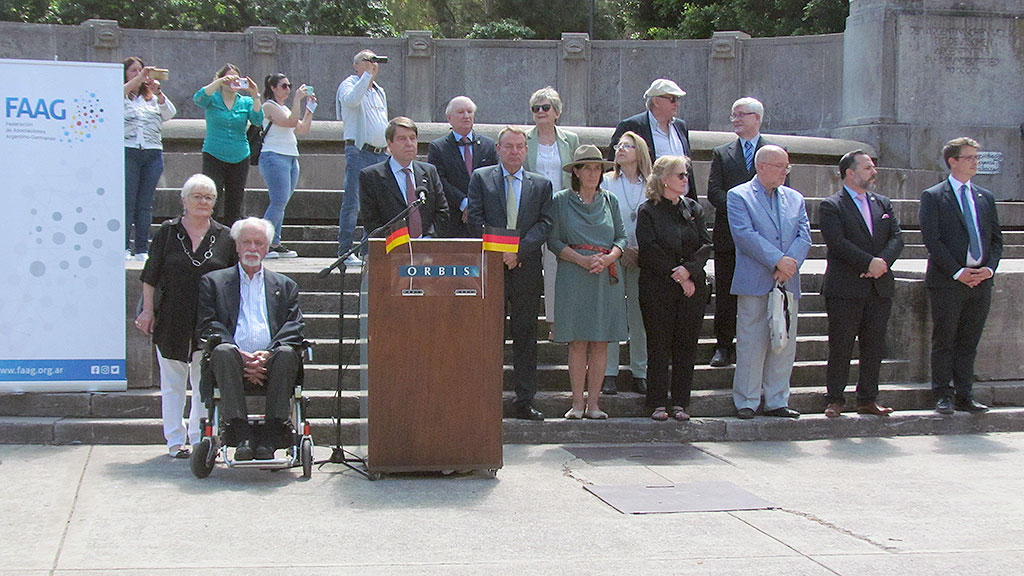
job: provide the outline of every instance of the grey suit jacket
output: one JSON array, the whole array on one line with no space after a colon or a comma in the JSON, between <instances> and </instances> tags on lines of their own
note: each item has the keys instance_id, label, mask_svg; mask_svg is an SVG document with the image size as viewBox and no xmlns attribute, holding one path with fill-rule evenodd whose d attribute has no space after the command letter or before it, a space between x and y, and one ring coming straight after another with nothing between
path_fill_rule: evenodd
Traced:
<instances>
[{"instance_id":1,"label":"grey suit jacket","mask_svg":"<svg viewBox=\"0 0 1024 576\"><path fill-rule=\"evenodd\" d=\"M207 273L200 281L197 313L196 342L214 338L223 343L234 344L234 335L239 314L240 294L239 265ZM267 313L272 342L267 349L282 345L299 346L303 340L304 322L298 303L299 290L296 283L286 276L264 268L264 277L267 305Z\"/></svg>"},{"instance_id":2,"label":"grey suit jacket","mask_svg":"<svg viewBox=\"0 0 1024 576\"><path fill-rule=\"evenodd\" d=\"M539 272L541 260L541 247L546 240L552 224L550 209L552 193L552 184L540 174L524 170L522 187L516 228L520 235L519 260L525 266L535 264ZM475 170L469 184L468 224L472 233L479 236L484 225L505 228L507 220L505 190L505 184L501 164Z\"/></svg>"}]
</instances>

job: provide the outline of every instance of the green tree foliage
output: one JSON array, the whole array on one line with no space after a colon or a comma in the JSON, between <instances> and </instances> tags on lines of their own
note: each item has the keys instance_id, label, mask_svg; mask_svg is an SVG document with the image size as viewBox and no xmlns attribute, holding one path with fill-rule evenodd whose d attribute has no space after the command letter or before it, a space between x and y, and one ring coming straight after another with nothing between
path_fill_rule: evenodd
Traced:
<instances>
[{"instance_id":1,"label":"green tree foliage","mask_svg":"<svg viewBox=\"0 0 1024 576\"><path fill-rule=\"evenodd\" d=\"M617 12L619 29L631 37L646 39L691 38L709 38L715 30L739 30L758 37L817 34L843 32L849 8L848 0L614 0L619 8Z\"/></svg>"},{"instance_id":2,"label":"green tree foliage","mask_svg":"<svg viewBox=\"0 0 1024 576\"><path fill-rule=\"evenodd\" d=\"M514 19L503 19L498 21L492 22L485 24L475 24L467 37L473 39L512 39L517 40L533 38L536 34L531 28L524 26Z\"/></svg>"}]
</instances>

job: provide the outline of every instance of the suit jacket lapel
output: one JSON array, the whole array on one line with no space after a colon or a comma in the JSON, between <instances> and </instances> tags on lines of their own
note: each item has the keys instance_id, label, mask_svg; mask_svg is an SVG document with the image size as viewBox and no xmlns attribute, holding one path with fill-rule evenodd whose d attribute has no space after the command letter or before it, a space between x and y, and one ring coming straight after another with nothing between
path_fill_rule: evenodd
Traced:
<instances>
[{"instance_id":1,"label":"suit jacket lapel","mask_svg":"<svg viewBox=\"0 0 1024 576\"><path fill-rule=\"evenodd\" d=\"M533 191L532 180L524 172L521 185L521 193L518 205L517 218L517 229L522 229L521 225L524 207L528 205L527 203L531 197Z\"/></svg>"},{"instance_id":2,"label":"suit jacket lapel","mask_svg":"<svg viewBox=\"0 0 1024 576\"><path fill-rule=\"evenodd\" d=\"M858 205L853 199L844 187L840 192L841 196L840 200L844 207L844 212L849 215L853 215L858 223L860 228L866 236L870 237L871 233L869 230ZM869 194L869 207L871 203ZM872 218L874 221L874 215L872 212Z\"/></svg>"},{"instance_id":3,"label":"suit jacket lapel","mask_svg":"<svg viewBox=\"0 0 1024 576\"><path fill-rule=\"evenodd\" d=\"M234 332L238 320L240 304L240 291L239 266L237 265L232 268L234 273L229 277L228 281L224 286L224 301L228 309L230 322L230 326L226 327L232 332Z\"/></svg>"},{"instance_id":4,"label":"suit jacket lapel","mask_svg":"<svg viewBox=\"0 0 1024 576\"><path fill-rule=\"evenodd\" d=\"M750 170L747 170L746 161L743 151L742 140L737 139L730 145L730 155L732 160L735 164L736 168L746 173L750 177L754 177Z\"/></svg>"},{"instance_id":5,"label":"suit jacket lapel","mask_svg":"<svg viewBox=\"0 0 1024 576\"><path fill-rule=\"evenodd\" d=\"M395 198L399 200L401 204L405 205L405 199L402 194L401 189L396 179L399 176L392 172L390 162L386 162L381 166L379 175L384 181L386 187L393 196Z\"/></svg>"},{"instance_id":6,"label":"suit jacket lapel","mask_svg":"<svg viewBox=\"0 0 1024 576\"><path fill-rule=\"evenodd\" d=\"M776 211L774 207L773 202L769 200L767 193L763 186L758 182L757 186L753 187L753 191L755 196L762 207L768 215L770 220L781 233L781 228ZM780 214L783 206L780 200ZM776 190L776 195L778 195L780 191Z\"/></svg>"},{"instance_id":7,"label":"suit jacket lapel","mask_svg":"<svg viewBox=\"0 0 1024 576\"><path fill-rule=\"evenodd\" d=\"M506 196L505 192L506 184L503 174L503 169L500 164L499 164L494 171L494 186L497 193L497 197L502 217L502 228L507 223Z\"/></svg>"},{"instance_id":8,"label":"suit jacket lapel","mask_svg":"<svg viewBox=\"0 0 1024 576\"><path fill-rule=\"evenodd\" d=\"M273 273L264 268L264 278L266 305L270 334L272 339L281 327L277 325L277 308L280 292L280 287Z\"/></svg>"},{"instance_id":9,"label":"suit jacket lapel","mask_svg":"<svg viewBox=\"0 0 1024 576\"><path fill-rule=\"evenodd\" d=\"M955 191L947 178L944 183L944 193L946 196L948 202L952 203L952 208L958 216L960 222L965 232L968 230L965 217L960 202L957 192Z\"/></svg>"}]
</instances>

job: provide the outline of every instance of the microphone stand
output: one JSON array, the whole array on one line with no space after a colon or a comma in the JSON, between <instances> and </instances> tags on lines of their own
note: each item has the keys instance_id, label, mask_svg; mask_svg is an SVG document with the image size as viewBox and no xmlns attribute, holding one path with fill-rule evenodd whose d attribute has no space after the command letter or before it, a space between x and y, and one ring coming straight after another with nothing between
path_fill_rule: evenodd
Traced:
<instances>
[{"instance_id":1,"label":"microphone stand","mask_svg":"<svg viewBox=\"0 0 1024 576\"><path fill-rule=\"evenodd\" d=\"M371 480L365 460L345 450L341 440L341 406L343 371L345 364L343 345L344 327L344 274L339 293L339 316L338 373L336 385L335 406L336 436L331 455L328 459L314 462L321 466L327 463L341 464ZM380 234L424 204L426 200L425 189L417 188L417 194L418 198L412 203L390 220L369 233L358 243L339 256L332 264L320 271L317 275L317 279L323 279L329 276L333 270L339 269L350 255L362 249L372 237L376 237ZM362 468L356 467L353 463L362 463Z\"/></svg>"}]
</instances>

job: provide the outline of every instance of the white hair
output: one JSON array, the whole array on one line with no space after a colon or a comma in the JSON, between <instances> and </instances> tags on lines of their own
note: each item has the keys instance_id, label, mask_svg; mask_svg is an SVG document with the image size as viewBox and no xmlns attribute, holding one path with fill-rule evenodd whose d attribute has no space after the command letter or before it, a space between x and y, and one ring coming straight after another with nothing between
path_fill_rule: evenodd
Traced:
<instances>
[{"instance_id":1,"label":"white hair","mask_svg":"<svg viewBox=\"0 0 1024 576\"><path fill-rule=\"evenodd\" d=\"M217 188L215 182L210 178L203 174L194 174L186 180L180 194L182 201L193 191L207 191L212 192L216 197L217 193Z\"/></svg>"},{"instance_id":2,"label":"white hair","mask_svg":"<svg viewBox=\"0 0 1024 576\"><path fill-rule=\"evenodd\" d=\"M256 226L261 227L264 231L267 239L268 245L272 242L275 231L274 224L266 219L254 217L248 217L235 221L232 225L230 231L230 237L237 242L243 230L247 226Z\"/></svg>"},{"instance_id":3,"label":"white hair","mask_svg":"<svg viewBox=\"0 0 1024 576\"><path fill-rule=\"evenodd\" d=\"M450 115L457 104L464 103L468 103L474 113L477 109L477 105L469 98L465 96L456 96L450 100L446 107L445 112L446 116Z\"/></svg>"},{"instance_id":4,"label":"white hair","mask_svg":"<svg viewBox=\"0 0 1024 576\"><path fill-rule=\"evenodd\" d=\"M746 107L748 111L756 114L762 119L764 115L764 107L762 103L756 99L751 97L746 97L736 100L733 104L731 110L734 110L739 107Z\"/></svg>"},{"instance_id":5,"label":"white hair","mask_svg":"<svg viewBox=\"0 0 1024 576\"><path fill-rule=\"evenodd\" d=\"M373 51L368 49L365 49L358 52L353 58L353 64L357 64L361 61L368 57L372 57L377 55Z\"/></svg>"}]
</instances>

